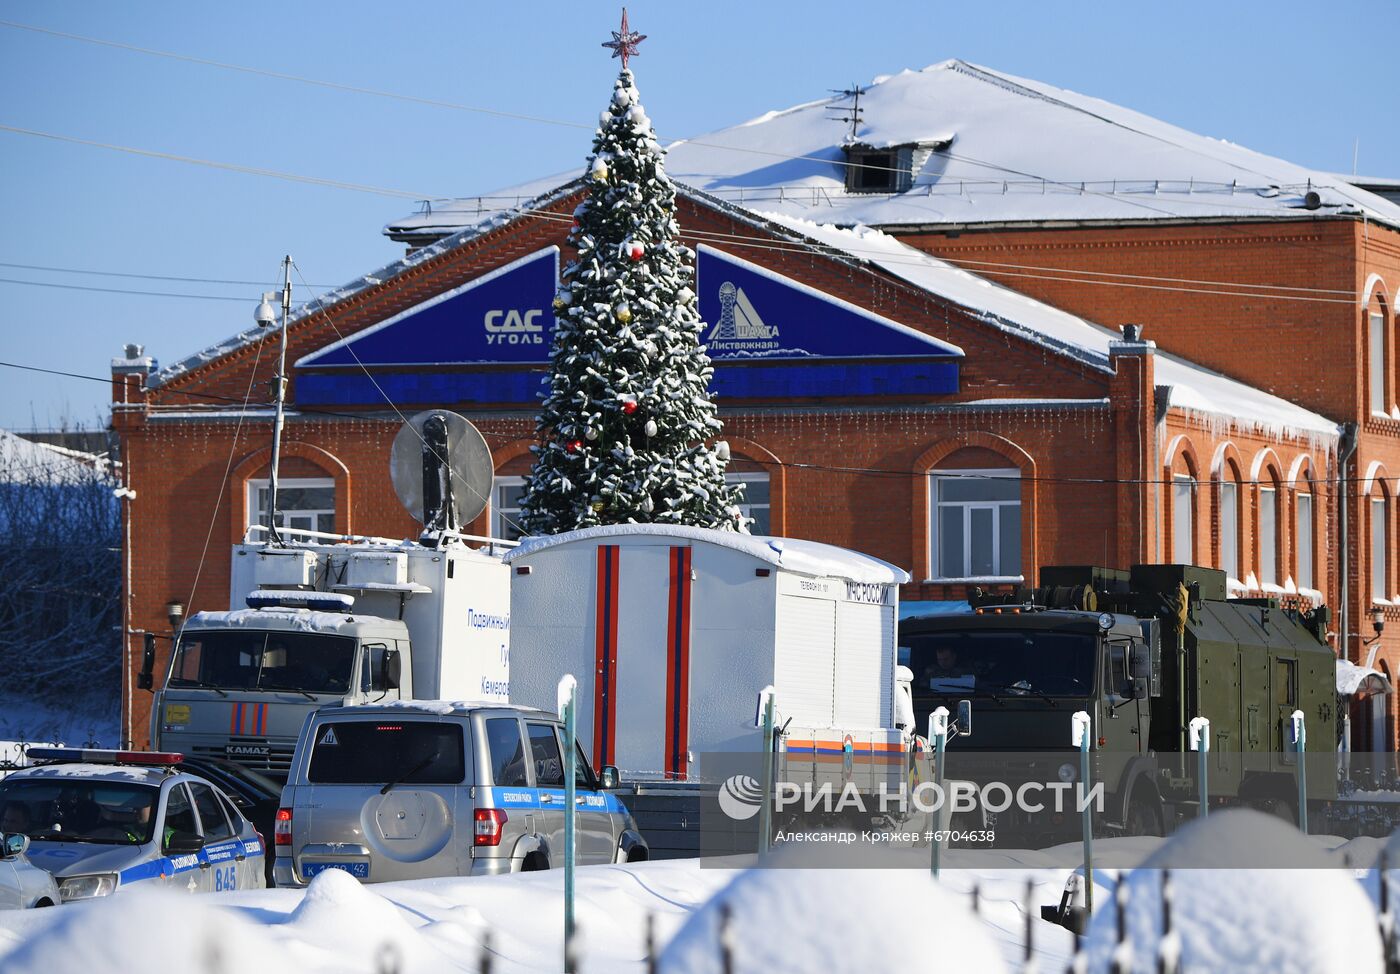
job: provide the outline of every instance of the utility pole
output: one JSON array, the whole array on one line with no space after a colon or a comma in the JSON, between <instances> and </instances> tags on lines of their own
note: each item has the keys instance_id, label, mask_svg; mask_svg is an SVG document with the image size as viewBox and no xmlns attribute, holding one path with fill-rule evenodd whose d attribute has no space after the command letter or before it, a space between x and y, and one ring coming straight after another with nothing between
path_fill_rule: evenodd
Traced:
<instances>
[{"instance_id":1,"label":"utility pole","mask_svg":"<svg viewBox=\"0 0 1400 974\"><path fill-rule=\"evenodd\" d=\"M283 261L284 277L280 331L280 342L277 372L274 380L275 398L275 412L269 483L268 512L268 543L275 545L283 544L277 522L279 468L282 436L284 425L284 405L286 385L286 363L287 327L291 304L291 287L290 276L292 260L288 254Z\"/></svg>"}]
</instances>

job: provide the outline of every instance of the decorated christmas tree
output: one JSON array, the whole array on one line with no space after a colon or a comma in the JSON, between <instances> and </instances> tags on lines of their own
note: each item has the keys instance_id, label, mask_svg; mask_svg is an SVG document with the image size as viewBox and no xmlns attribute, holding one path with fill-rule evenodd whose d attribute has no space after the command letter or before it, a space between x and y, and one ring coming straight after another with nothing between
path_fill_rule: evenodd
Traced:
<instances>
[{"instance_id":1,"label":"decorated christmas tree","mask_svg":"<svg viewBox=\"0 0 1400 974\"><path fill-rule=\"evenodd\" d=\"M729 450L724 442L709 444L722 428L709 387L713 367L699 342L703 328L691 282L693 253L678 242L674 187L663 170L663 156L625 62L638 37L627 32L626 21L612 46L622 48L623 67L596 135L587 171L588 196L577 208L569 240L578 257L565 267L554 306L556 317L549 379L537 425L539 440L521 506L521 520L529 534L548 534L601 524L664 523L742 530L745 520L738 511L739 489L724 482Z\"/></svg>"}]
</instances>

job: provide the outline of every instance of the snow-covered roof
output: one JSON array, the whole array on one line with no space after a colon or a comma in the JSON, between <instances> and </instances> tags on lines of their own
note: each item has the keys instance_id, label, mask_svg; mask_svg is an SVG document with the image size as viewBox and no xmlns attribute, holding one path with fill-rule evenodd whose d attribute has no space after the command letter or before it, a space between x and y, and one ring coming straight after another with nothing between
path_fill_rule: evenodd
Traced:
<instances>
[{"instance_id":1,"label":"snow-covered roof","mask_svg":"<svg viewBox=\"0 0 1400 974\"><path fill-rule=\"evenodd\" d=\"M1361 666L1344 659L1336 659L1336 692L1342 696L1352 696L1368 681L1372 681L1370 687L1384 693L1393 692L1393 688L1385 674L1373 668Z\"/></svg>"},{"instance_id":2,"label":"snow-covered roof","mask_svg":"<svg viewBox=\"0 0 1400 974\"><path fill-rule=\"evenodd\" d=\"M371 615L357 615L288 608L269 608L265 609L242 609L226 611L201 611L188 618L185 628L192 631L197 628L227 628L268 629L310 632L353 632L367 624L382 624L384 620Z\"/></svg>"},{"instance_id":3,"label":"snow-covered roof","mask_svg":"<svg viewBox=\"0 0 1400 974\"><path fill-rule=\"evenodd\" d=\"M898 226L1057 221L1140 221L1214 218L1277 219L1364 213L1372 220L1400 227L1400 206L1335 174L1303 167L1220 139L1203 136L1103 100L956 60L876 78L860 95L862 124L850 142L873 146L917 145L952 140L946 149L916 154L911 187L899 193L847 193L844 164L849 127L832 118L830 97L768 113L738 125L670 145L665 166L673 179L741 206L842 225ZM538 191L539 184L528 184L475 200L433 201L424 211L392 222L389 234L461 227L519 195ZM1308 192L1319 194L1316 209L1304 208Z\"/></svg>"},{"instance_id":4,"label":"snow-covered roof","mask_svg":"<svg viewBox=\"0 0 1400 974\"><path fill-rule=\"evenodd\" d=\"M107 457L29 440L0 429L0 483L61 484L88 481L105 477L111 464Z\"/></svg>"},{"instance_id":5,"label":"snow-covered roof","mask_svg":"<svg viewBox=\"0 0 1400 974\"><path fill-rule=\"evenodd\" d=\"M903 569L868 555L831 545L804 540L758 536L680 525L652 524L623 524L592 527L554 535L521 539L520 545L505 555L503 561L510 563L555 546L604 538L647 537L676 538L707 543L735 550L785 571L816 577L844 578L855 582L884 584L909 582L910 576Z\"/></svg>"},{"instance_id":6,"label":"snow-covered roof","mask_svg":"<svg viewBox=\"0 0 1400 974\"><path fill-rule=\"evenodd\" d=\"M334 708L322 708L321 712L336 715L361 716L370 717L382 710L402 711L407 710L441 716L470 714L474 710L509 707L514 710L543 713L536 708L494 700L389 700L370 705L362 705Z\"/></svg>"}]
</instances>

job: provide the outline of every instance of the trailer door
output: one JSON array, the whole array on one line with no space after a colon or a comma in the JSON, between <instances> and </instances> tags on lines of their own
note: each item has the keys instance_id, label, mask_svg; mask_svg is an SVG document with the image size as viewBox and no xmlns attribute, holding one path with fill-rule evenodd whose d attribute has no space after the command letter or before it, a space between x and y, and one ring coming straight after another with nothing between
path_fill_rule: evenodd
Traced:
<instances>
[{"instance_id":1,"label":"trailer door","mask_svg":"<svg viewBox=\"0 0 1400 974\"><path fill-rule=\"evenodd\" d=\"M790 719L797 727L826 728L833 726L834 708L836 627L836 603L828 598L814 598L791 594L792 588L786 585L777 598L776 654L774 669L775 685L778 689L778 708L784 720Z\"/></svg>"},{"instance_id":2,"label":"trailer door","mask_svg":"<svg viewBox=\"0 0 1400 974\"><path fill-rule=\"evenodd\" d=\"M855 729L874 729L892 726L892 693L894 658L894 610L892 606L839 601L836 606L834 725L840 728Z\"/></svg>"}]
</instances>

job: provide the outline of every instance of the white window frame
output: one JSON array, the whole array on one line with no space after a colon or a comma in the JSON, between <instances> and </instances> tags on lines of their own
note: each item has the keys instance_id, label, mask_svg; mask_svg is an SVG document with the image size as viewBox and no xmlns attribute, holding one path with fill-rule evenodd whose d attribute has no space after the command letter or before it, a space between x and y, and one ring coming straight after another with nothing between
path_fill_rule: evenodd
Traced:
<instances>
[{"instance_id":1,"label":"white window frame","mask_svg":"<svg viewBox=\"0 0 1400 974\"><path fill-rule=\"evenodd\" d=\"M525 482L524 476L506 476L496 475L493 480L491 495L491 512L490 529L492 538L507 539L511 537L509 533L510 523L506 520L507 516L518 525L520 512L519 507L504 507L501 501L501 488L522 487Z\"/></svg>"},{"instance_id":2,"label":"white window frame","mask_svg":"<svg viewBox=\"0 0 1400 974\"><path fill-rule=\"evenodd\" d=\"M1189 475L1173 475L1172 508L1173 520L1172 557L1175 564L1195 564L1195 517L1197 481Z\"/></svg>"},{"instance_id":3,"label":"white window frame","mask_svg":"<svg viewBox=\"0 0 1400 974\"><path fill-rule=\"evenodd\" d=\"M1220 566L1225 571L1228 577L1240 582L1239 541L1239 485L1235 480L1221 479L1219 486L1220 507L1219 516Z\"/></svg>"},{"instance_id":4,"label":"white window frame","mask_svg":"<svg viewBox=\"0 0 1400 974\"><path fill-rule=\"evenodd\" d=\"M771 479L769 473L762 471L749 471L745 472L725 472L726 483L732 485L742 483L765 483L769 485L769 502L754 504L746 501L737 505L742 514L746 517L753 517L753 511L761 511L766 512L768 519L768 530L772 530L771 507Z\"/></svg>"},{"instance_id":5,"label":"white window frame","mask_svg":"<svg viewBox=\"0 0 1400 974\"><path fill-rule=\"evenodd\" d=\"M270 488L270 477L246 480L246 529L265 523L260 519L263 513L258 502L259 491ZM333 491L333 502L338 499L334 497L335 483L334 478L279 478L278 487L280 496L282 491L290 489L329 488ZM329 514L333 524L336 512L334 506L328 509L282 511L283 517L278 527L285 529L305 529L303 525L288 523L289 517L302 517ZM316 530L314 521L310 530Z\"/></svg>"},{"instance_id":6,"label":"white window frame","mask_svg":"<svg viewBox=\"0 0 1400 974\"><path fill-rule=\"evenodd\" d=\"M1313 494L1308 491L1299 491L1295 498L1295 512L1296 584L1299 589L1315 589L1314 566L1314 507Z\"/></svg>"},{"instance_id":7,"label":"white window frame","mask_svg":"<svg viewBox=\"0 0 1400 974\"><path fill-rule=\"evenodd\" d=\"M1274 487L1260 487L1260 492L1258 518L1258 541L1259 555L1258 578L1261 584L1278 585L1278 490Z\"/></svg>"},{"instance_id":8,"label":"white window frame","mask_svg":"<svg viewBox=\"0 0 1400 974\"><path fill-rule=\"evenodd\" d=\"M1371 548L1371 590L1372 600L1378 602L1387 600L1386 585L1387 581L1388 505L1385 497L1373 495L1370 499L1369 511L1371 518L1370 534Z\"/></svg>"},{"instance_id":9,"label":"white window frame","mask_svg":"<svg viewBox=\"0 0 1400 974\"><path fill-rule=\"evenodd\" d=\"M992 553L998 563L993 567L1000 571L1000 507L1015 506L1020 514L1024 509L1024 483L1021 479L1021 471L1016 468L999 468L995 469L934 469L929 471L926 482L929 515L927 556L930 576L929 581L952 582L965 580L1024 581L1023 573L982 576L969 574L971 553L971 510L989 509L993 511L992 524ZM1019 488L1018 497L1015 501L956 502L953 506L964 507L964 539L968 542L963 551L963 575L939 575L939 539L940 507L937 488L938 479L976 478L975 477L1017 479Z\"/></svg>"},{"instance_id":10,"label":"white window frame","mask_svg":"<svg viewBox=\"0 0 1400 974\"><path fill-rule=\"evenodd\" d=\"M1386 316L1379 312L1372 312L1369 317L1368 340L1368 398L1371 414L1389 416L1385 397L1385 322Z\"/></svg>"}]
</instances>

